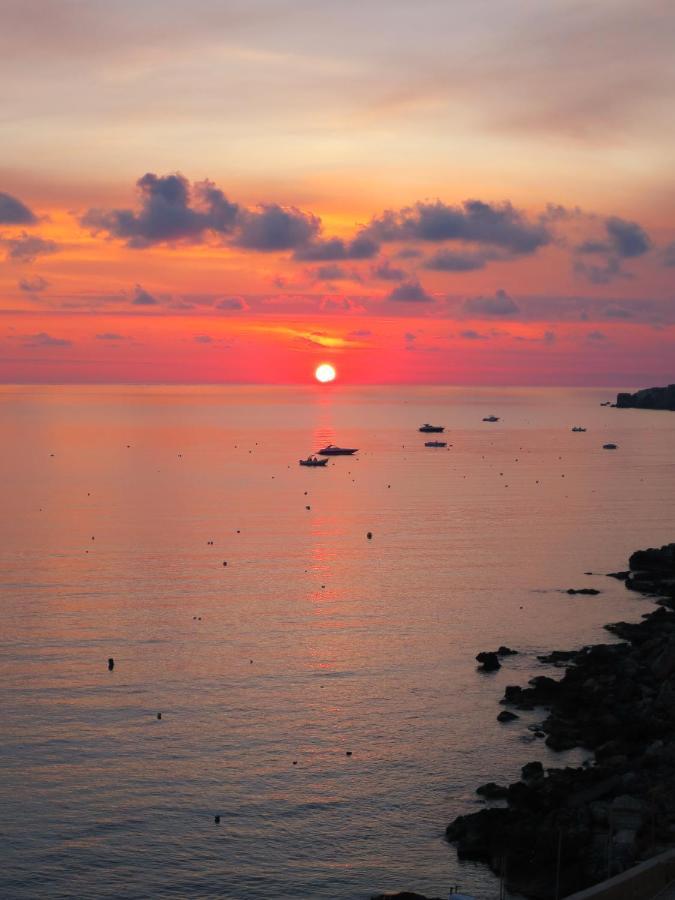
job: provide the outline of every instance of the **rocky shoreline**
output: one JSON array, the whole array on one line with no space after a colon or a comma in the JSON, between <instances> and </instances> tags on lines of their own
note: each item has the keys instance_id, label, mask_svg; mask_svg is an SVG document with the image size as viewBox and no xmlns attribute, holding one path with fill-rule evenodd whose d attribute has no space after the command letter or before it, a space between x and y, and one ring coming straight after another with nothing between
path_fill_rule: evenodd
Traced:
<instances>
[{"instance_id":1,"label":"rocky shoreline","mask_svg":"<svg viewBox=\"0 0 675 900\"><path fill-rule=\"evenodd\" d=\"M540 674L525 687L509 685L501 703L510 709L548 711L538 733L553 750L587 748L594 758L581 768L545 768L537 761L523 767L521 780L506 787L490 783L477 788L480 796L501 803L455 819L446 829L447 840L456 844L459 859L479 860L504 877L509 890L540 900L564 896L596 883L675 843L675 543L663 547L633 553L626 572L611 573L625 582L627 588L657 598L657 608L645 614L639 623L618 622L605 627L622 642L589 646L577 651L556 651L538 658L544 663L566 667L561 680Z\"/></svg>"}]
</instances>

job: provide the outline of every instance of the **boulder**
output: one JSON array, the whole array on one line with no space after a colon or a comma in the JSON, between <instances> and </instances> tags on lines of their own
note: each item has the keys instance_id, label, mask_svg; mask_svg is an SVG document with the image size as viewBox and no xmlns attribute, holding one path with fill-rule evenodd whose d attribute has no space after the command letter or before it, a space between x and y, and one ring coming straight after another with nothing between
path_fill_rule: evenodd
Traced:
<instances>
[{"instance_id":1,"label":"boulder","mask_svg":"<svg viewBox=\"0 0 675 900\"><path fill-rule=\"evenodd\" d=\"M500 668L501 666L497 652L491 652L485 651L477 654L476 659L479 663L482 669L486 671L494 671Z\"/></svg>"}]
</instances>

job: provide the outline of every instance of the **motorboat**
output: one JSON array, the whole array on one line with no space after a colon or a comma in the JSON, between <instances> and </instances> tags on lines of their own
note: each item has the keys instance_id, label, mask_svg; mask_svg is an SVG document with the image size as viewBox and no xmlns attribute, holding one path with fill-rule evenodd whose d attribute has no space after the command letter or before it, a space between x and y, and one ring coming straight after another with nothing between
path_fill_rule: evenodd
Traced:
<instances>
[{"instance_id":1,"label":"motorboat","mask_svg":"<svg viewBox=\"0 0 675 900\"><path fill-rule=\"evenodd\" d=\"M482 421L485 422L498 422L500 418L493 415L489 415L491 416L483 417Z\"/></svg>"},{"instance_id":2,"label":"motorboat","mask_svg":"<svg viewBox=\"0 0 675 900\"><path fill-rule=\"evenodd\" d=\"M435 441L427 441L424 445L425 447L442 448L447 446L447 442L439 441L433 440Z\"/></svg>"},{"instance_id":3,"label":"motorboat","mask_svg":"<svg viewBox=\"0 0 675 900\"><path fill-rule=\"evenodd\" d=\"M618 448L618 445L614 443L607 443L603 444L603 449L609 450L613 450Z\"/></svg>"},{"instance_id":4,"label":"motorboat","mask_svg":"<svg viewBox=\"0 0 675 900\"><path fill-rule=\"evenodd\" d=\"M575 426L570 430L573 432L586 432L587 428L580 426Z\"/></svg>"},{"instance_id":5,"label":"motorboat","mask_svg":"<svg viewBox=\"0 0 675 900\"><path fill-rule=\"evenodd\" d=\"M303 466L312 467L323 467L328 463L328 458L320 459L315 456L309 456L308 458L299 460L299 465Z\"/></svg>"},{"instance_id":6,"label":"motorboat","mask_svg":"<svg viewBox=\"0 0 675 900\"><path fill-rule=\"evenodd\" d=\"M444 426L437 426L426 423L419 428L419 432L426 433L442 433L444 430Z\"/></svg>"},{"instance_id":7,"label":"motorboat","mask_svg":"<svg viewBox=\"0 0 675 900\"><path fill-rule=\"evenodd\" d=\"M327 456L352 455L357 452L357 448L343 448L330 444L325 447L317 451L317 455Z\"/></svg>"}]
</instances>

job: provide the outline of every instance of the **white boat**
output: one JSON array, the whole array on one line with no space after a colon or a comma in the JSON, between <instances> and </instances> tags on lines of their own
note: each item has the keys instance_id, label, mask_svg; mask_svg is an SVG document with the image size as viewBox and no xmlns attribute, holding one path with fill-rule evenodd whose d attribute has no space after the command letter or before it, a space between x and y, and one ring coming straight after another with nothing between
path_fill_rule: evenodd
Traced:
<instances>
[{"instance_id":1,"label":"white boat","mask_svg":"<svg viewBox=\"0 0 675 900\"><path fill-rule=\"evenodd\" d=\"M325 447L317 451L317 455L326 456L351 455L357 452L357 448L343 448L330 444Z\"/></svg>"}]
</instances>

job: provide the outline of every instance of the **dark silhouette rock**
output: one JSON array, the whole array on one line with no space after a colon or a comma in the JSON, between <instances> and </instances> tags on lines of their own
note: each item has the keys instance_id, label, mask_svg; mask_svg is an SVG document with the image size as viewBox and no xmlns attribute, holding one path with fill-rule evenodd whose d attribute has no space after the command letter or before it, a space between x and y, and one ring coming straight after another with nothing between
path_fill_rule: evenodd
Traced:
<instances>
[{"instance_id":1,"label":"dark silhouette rock","mask_svg":"<svg viewBox=\"0 0 675 900\"><path fill-rule=\"evenodd\" d=\"M546 768L538 760L522 767L522 780L503 788L490 782L477 790L485 798L506 800L506 807L488 808L456 818L447 828L446 838L457 845L458 858L485 862L499 875L505 858L507 889L540 900L569 895L621 871L653 852L653 848L675 844L675 658L675 543L660 548L641 551L632 555L625 587L643 594L659 596L659 604L635 623L621 622L606 626L622 642L588 646L576 651L555 651L538 657L543 662L566 667L559 681L544 675L531 679L527 686L507 685L502 703L525 709L544 707L548 712L543 724L529 727L536 734L545 735L547 746L556 751L581 747L592 753L592 761L578 768ZM554 881L559 859L560 883L558 892Z\"/></svg>"},{"instance_id":2,"label":"dark silhouette rock","mask_svg":"<svg viewBox=\"0 0 675 900\"><path fill-rule=\"evenodd\" d=\"M566 594L573 595L586 595L593 596L597 595L601 593L598 589L590 588L584 588L576 589L570 588L566 590Z\"/></svg>"},{"instance_id":3,"label":"dark silhouette rock","mask_svg":"<svg viewBox=\"0 0 675 900\"><path fill-rule=\"evenodd\" d=\"M664 387L653 387L637 391L633 394L624 392L617 395L616 408L631 408L655 410L666 410L675 411L675 383Z\"/></svg>"},{"instance_id":4,"label":"dark silhouette rock","mask_svg":"<svg viewBox=\"0 0 675 900\"><path fill-rule=\"evenodd\" d=\"M489 652L485 651L477 654L475 658L479 663L481 668L486 671L494 671L500 668L501 666L497 652Z\"/></svg>"},{"instance_id":5,"label":"dark silhouette rock","mask_svg":"<svg viewBox=\"0 0 675 900\"><path fill-rule=\"evenodd\" d=\"M502 645L497 650L498 656L502 657L504 656L517 655L518 651L512 649L506 646Z\"/></svg>"},{"instance_id":6,"label":"dark silhouette rock","mask_svg":"<svg viewBox=\"0 0 675 900\"><path fill-rule=\"evenodd\" d=\"M497 719L498 721L503 723L513 721L519 719L518 715L508 710L503 710L498 714Z\"/></svg>"}]
</instances>

